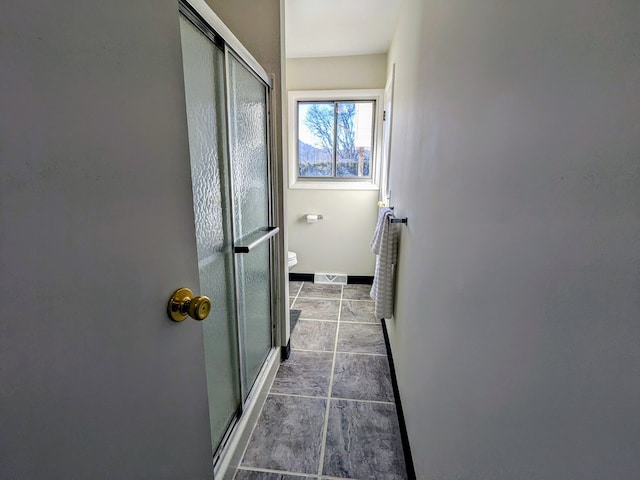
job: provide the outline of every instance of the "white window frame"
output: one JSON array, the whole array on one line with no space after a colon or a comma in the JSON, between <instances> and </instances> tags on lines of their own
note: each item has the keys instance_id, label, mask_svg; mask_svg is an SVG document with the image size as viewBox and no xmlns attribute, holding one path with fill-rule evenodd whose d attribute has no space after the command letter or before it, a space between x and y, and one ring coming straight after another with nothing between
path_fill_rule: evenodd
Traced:
<instances>
[{"instance_id":1,"label":"white window frame","mask_svg":"<svg viewBox=\"0 0 640 480\"><path fill-rule=\"evenodd\" d=\"M357 90L322 90L288 91L288 135L289 187L295 189L359 190L380 190L380 173L383 142L383 130L384 90L372 89L359 89ZM371 178L360 179L320 178L298 178L298 102L321 101L348 101L350 100L356 101L363 100L375 100L374 134L373 132L374 144L371 159Z\"/></svg>"}]
</instances>

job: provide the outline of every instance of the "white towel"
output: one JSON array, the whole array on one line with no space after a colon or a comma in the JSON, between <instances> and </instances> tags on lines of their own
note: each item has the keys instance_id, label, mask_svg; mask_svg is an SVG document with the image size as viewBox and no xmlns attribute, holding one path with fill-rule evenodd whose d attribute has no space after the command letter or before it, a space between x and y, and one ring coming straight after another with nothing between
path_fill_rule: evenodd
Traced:
<instances>
[{"instance_id":1,"label":"white towel","mask_svg":"<svg viewBox=\"0 0 640 480\"><path fill-rule=\"evenodd\" d=\"M389 208L383 208L380 211L374 235L370 245L373 252L377 255L374 280L370 295L375 302L374 307L374 311L375 317L379 319L386 318L391 318L393 314L394 284L395 265L397 261L397 249L399 224L390 222L389 219L393 217L393 211Z\"/></svg>"}]
</instances>

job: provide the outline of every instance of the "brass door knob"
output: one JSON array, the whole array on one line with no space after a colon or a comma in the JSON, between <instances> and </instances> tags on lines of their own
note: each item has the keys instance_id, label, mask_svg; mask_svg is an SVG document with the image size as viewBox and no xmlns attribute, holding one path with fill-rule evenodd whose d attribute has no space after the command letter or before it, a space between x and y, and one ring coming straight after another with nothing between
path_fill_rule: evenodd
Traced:
<instances>
[{"instance_id":1,"label":"brass door knob","mask_svg":"<svg viewBox=\"0 0 640 480\"><path fill-rule=\"evenodd\" d=\"M211 302L209 298L205 296L194 296L193 292L187 288L180 288L174 292L168 302L167 311L171 320L178 322L185 320L188 316L199 321L204 320L208 315L211 309Z\"/></svg>"}]
</instances>

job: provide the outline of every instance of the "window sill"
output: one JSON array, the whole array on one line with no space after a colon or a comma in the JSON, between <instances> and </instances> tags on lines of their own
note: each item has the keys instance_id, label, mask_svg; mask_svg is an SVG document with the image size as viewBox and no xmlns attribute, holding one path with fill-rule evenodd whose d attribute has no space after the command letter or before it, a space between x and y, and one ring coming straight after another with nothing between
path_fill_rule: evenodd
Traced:
<instances>
[{"instance_id":1,"label":"window sill","mask_svg":"<svg viewBox=\"0 0 640 480\"><path fill-rule=\"evenodd\" d=\"M379 190L379 185L369 182L351 182L347 181L343 182L321 181L323 182L315 181L302 181L298 180L290 184L288 188L293 189L324 190L366 190L375 191Z\"/></svg>"}]
</instances>

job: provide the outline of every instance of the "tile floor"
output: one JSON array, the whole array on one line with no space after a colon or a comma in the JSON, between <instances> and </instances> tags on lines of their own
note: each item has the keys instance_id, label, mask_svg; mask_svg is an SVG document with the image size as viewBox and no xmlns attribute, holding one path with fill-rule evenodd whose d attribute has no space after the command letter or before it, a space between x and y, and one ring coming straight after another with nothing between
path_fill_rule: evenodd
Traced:
<instances>
[{"instance_id":1,"label":"tile floor","mask_svg":"<svg viewBox=\"0 0 640 480\"><path fill-rule=\"evenodd\" d=\"M280 367L234 480L366 479L379 480L404 480L407 476L382 327L373 315L373 303L369 297L370 285L316 285L312 283L290 282L291 309L302 310L291 335L291 356Z\"/></svg>"}]
</instances>

